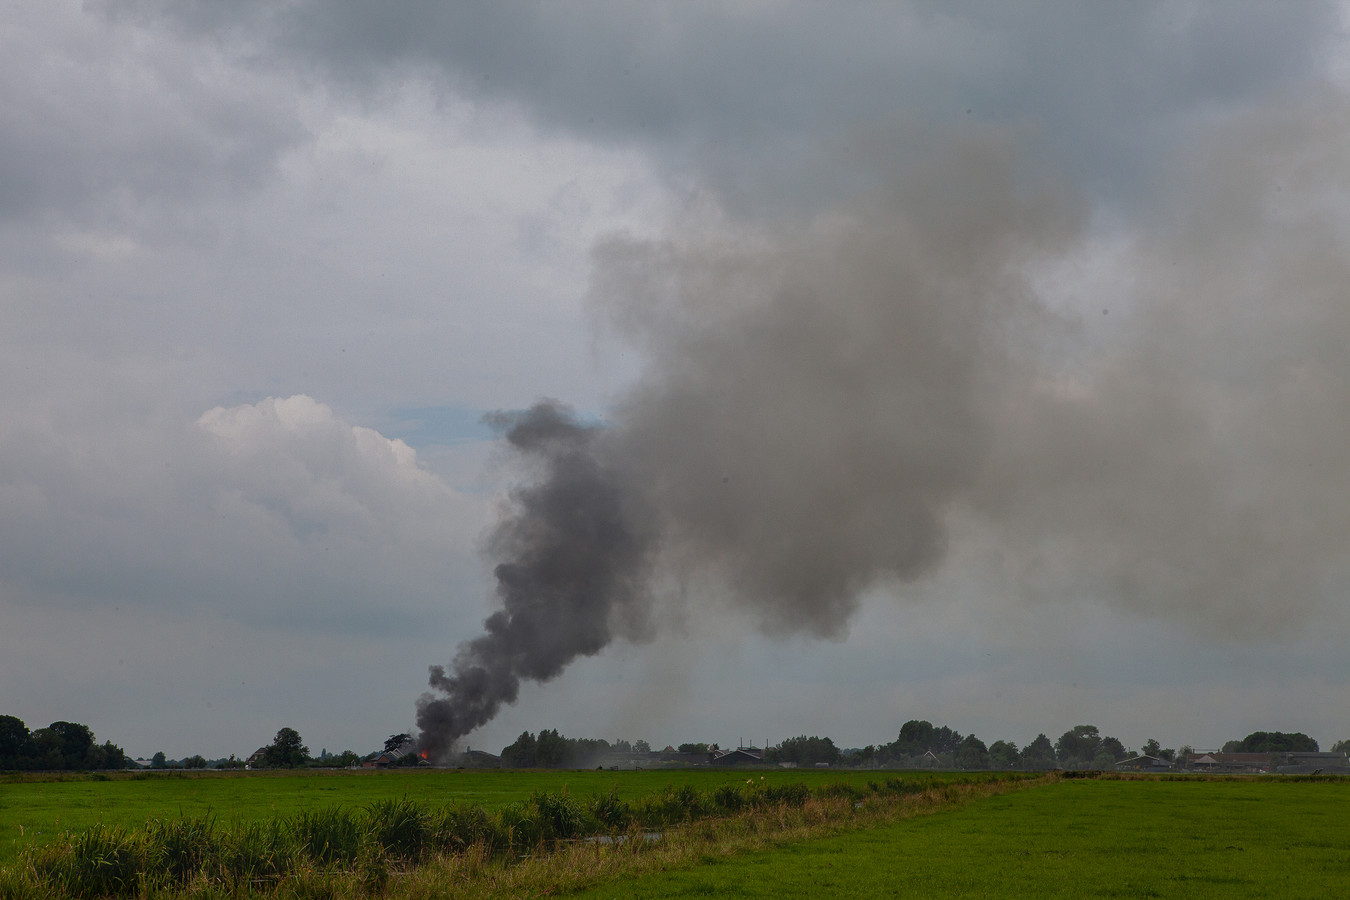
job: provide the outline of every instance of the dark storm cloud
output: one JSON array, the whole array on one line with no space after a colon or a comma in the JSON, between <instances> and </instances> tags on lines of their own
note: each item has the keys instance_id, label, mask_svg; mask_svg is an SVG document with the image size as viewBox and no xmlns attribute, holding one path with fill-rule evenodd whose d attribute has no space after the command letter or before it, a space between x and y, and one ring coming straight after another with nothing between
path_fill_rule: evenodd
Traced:
<instances>
[{"instance_id":1,"label":"dark storm cloud","mask_svg":"<svg viewBox=\"0 0 1350 900\"><path fill-rule=\"evenodd\" d=\"M1117 200L1140 189L1161 154L1172 152L1189 116L1212 113L1314 77L1325 65L1343 26L1334 2L1193 4L1165 2L1119 4L1037 3L754 4L534 3L448 4L425 2L373 6L353 0L309 1L276 8L256 3L251 18L232 6L227 17L213 4L172 4L167 13L201 33L230 34L246 21L281 57L307 61L361 89L396 73L439 71L458 94L517 106L537 123L602 142L631 142L657 153L675 177L695 166L701 178L737 200L761 203L774 196L816 198L850 186L839 169L830 185L807 185L795 177L800 164L858 138L856 132L879 121L953 121L965 118L1026 126L1055 136L1045 151L1094 191Z\"/></svg>"}]
</instances>

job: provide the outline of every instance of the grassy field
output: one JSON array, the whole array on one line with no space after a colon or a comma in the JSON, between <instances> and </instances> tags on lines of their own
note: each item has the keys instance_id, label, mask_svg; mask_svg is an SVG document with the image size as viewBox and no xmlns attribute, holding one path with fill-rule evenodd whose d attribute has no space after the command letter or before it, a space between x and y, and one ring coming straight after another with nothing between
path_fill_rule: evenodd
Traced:
<instances>
[{"instance_id":1,"label":"grassy field","mask_svg":"<svg viewBox=\"0 0 1350 900\"><path fill-rule=\"evenodd\" d=\"M973 804L888 825L742 855L704 857L699 864L600 886L577 896L585 898L630 898L835 896L862 897L1023 897L1340 898L1350 890L1350 782L1271 780L1212 781L1071 780L985 798Z\"/></svg>"},{"instance_id":2,"label":"grassy field","mask_svg":"<svg viewBox=\"0 0 1350 900\"><path fill-rule=\"evenodd\" d=\"M473 802L491 809L527 800L533 792L567 790L579 799L613 791L629 801L674 786L693 785L702 791L764 777L768 783L804 782L814 785L846 781L861 785L878 776L874 773L804 770L755 771L679 769L629 772L452 770L416 770L180 773L99 776L0 776L0 866L12 864L23 846L44 844L68 830L78 830L97 824L138 827L150 820L212 815L222 828L269 820L303 811L336 806L361 807L380 800L410 798L430 803Z\"/></svg>"},{"instance_id":3,"label":"grassy field","mask_svg":"<svg viewBox=\"0 0 1350 900\"><path fill-rule=\"evenodd\" d=\"M422 897L452 894L487 898L554 895L605 898L844 896L1003 897L1343 897L1350 880L1350 779L1051 779L1019 783L913 773L792 771L522 772L417 770L373 773L250 773L111 779L0 779L0 825L9 841L0 869L11 863L20 845L45 843L66 829L97 823L132 826L211 811L222 828L273 821L308 810L352 809L404 797L431 805L468 801L509 813L536 792L565 791L576 799L613 795L636 801L689 786L709 797L720 787L807 784L824 791L803 805L732 814L714 811L701 821L674 828L655 844L610 845L580 841L518 846L503 855L437 857L417 871L402 869L373 894L357 875L306 875L274 896L309 891L332 897ZM880 798L875 787L852 794L836 789L843 782L862 787L898 775L913 793Z\"/></svg>"}]
</instances>

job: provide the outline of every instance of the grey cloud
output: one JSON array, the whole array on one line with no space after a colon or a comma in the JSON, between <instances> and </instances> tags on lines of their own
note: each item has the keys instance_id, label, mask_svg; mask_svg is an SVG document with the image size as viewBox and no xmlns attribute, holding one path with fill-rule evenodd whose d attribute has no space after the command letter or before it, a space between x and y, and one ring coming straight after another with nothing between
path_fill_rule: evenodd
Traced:
<instances>
[{"instance_id":1,"label":"grey cloud","mask_svg":"<svg viewBox=\"0 0 1350 900\"><path fill-rule=\"evenodd\" d=\"M470 582L472 538L460 523L473 519L477 508L418 466L413 450L367 429L354 428L308 397L298 397L206 412L197 424L157 416L98 430L96 439L67 428L15 427L0 442L0 491L7 514L0 522L5 604L72 609L118 607L139 611L207 609L224 619L322 631L407 632L444 619L443 595ZM400 598L397 608L386 603L391 591Z\"/></svg>"},{"instance_id":2,"label":"grey cloud","mask_svg":"<svg viewBox=\"0 0 1350 900\"><path fill-rule=\"evenodd\" d=\"M138 222L146 205L218 196L227 191L260 186L271 173L279 154L303 138L304 131L287 97L277 94L263 75L238 69L236 61L216 47L159 40L164 29L88 17L66 2L10 8L0 53L0 79L5 85L0 108L0 218L63 217Z\"/></svg>"},{"instance_id":3,"label":"grey cloud","mask_svg":"<svg viewBox=\"0 0 1350 900\"><path fill-rule=\"evenodd\" d=\"M452 89L468 97L518 106L537 123L601 142L630 142L655 152L673 179L692 176L740 202L758 205L800 196L816 201L851 184L841 171L825 187L798 180L800 165L855 140L878 122L956 122L966 118L1028 127L1055 136L1044 151L1098 194L1120 201L1146 187L1153 166L1174 151L1188 120L1322 77L1341 29L1340 8L1331 1L1275 5L1259 2L1227 3L1220 7L1168 2L1091 5L1062 3L728 4L497 3L466 6L424 2L389 7L342 0L312 1L275 8L255 4L255 15L224 21L210 4L147 4L197 32L227 33L243 19L282 56L308 60L365 94L390 78L440 71Z\"/></svg>"}]
</instances>

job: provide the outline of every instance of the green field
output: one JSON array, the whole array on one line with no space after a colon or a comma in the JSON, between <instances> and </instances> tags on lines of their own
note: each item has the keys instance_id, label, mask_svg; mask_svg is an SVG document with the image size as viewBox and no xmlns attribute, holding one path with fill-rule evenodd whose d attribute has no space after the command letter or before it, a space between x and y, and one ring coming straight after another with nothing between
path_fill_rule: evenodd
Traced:
<instances>
[{"instance_id":1,"label":"green field","mask_svg":"<svg viewBox=\"0 0 1350 900\"><path fill-rule=\"evenodd\" d=\"M529 893L566 894L565 885L595 885L574 897L603 898L846 896L851 897L1344 897L1350 885L1350 780L1294 778L1108 778L1052 779L1021 789L998 788L850 824L854 805L844 805L842 819L811 832L735 831L746 839L715 839L683 854L663 840L650 851L604 862L604 846L574 843L564 853L583 861L553 881L546 863L516 887L483 888L476 896L514 896L512 890L529 884ZM896 775L910 785L967 779L957 774L819 771L668 770L641 772L408 771L350 773L242 773L0 780L0 869L13 864L20 849L96 823L137 827L151 820L211 814L222 828L269 821L320 808L359 808L381 800L411 798L431 805L468 802L501 809L548 790L585 798L612 793L632 801L689 785L705 793L725 785L805 783L817 788L847 782L859 787ZM409 883L407 896L430 896ZM497 865L518 867L510 855Z\"/></svg>"},{"instance_id":2,"label":"green field","mask_svg":"<svg viewBox=\"0 0 1350 900\"><path fill-rule=\"evenodd\" d=\"M1032 789L992 796L966 806L879 827L727 858L705 858L699 866L662 872L596 888L576 896L587 898L770 897L799 896L897 897L1020 897L1341 898L1350 891L1350 781L1213 780L1067 780Z\"/></svg>"},{"instance_id":3,"label":"green field","mask_svg":"<svg viewBox=\"0 0 1350 900\"><path fill-rule=\"evenodd\" d=\"M579 798L616 791L621 798L632 799L691 783L701 791L763 777L768 783L805 782L814 785L844 781L863 785L877 773L803 770L748 771L683 769L640 771L413 770L183 773L50 777L0 776L0 866L11 865L24 845L45 843L64 832L98 824L138 827L150 820L212 815L222 828L273 819L307 810L335 806L361 807L382 799L407 797L434 804L472 802L491 809L526 800L534 792L566 789Z\"/></svg>"}]
</instances>

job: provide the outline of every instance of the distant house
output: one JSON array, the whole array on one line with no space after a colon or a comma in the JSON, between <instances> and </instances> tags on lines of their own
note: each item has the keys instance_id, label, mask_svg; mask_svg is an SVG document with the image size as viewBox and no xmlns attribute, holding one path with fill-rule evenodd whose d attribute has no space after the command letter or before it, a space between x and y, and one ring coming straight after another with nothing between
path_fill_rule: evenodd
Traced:
<instances>
[{"instance_id":1,"label":"distant house","mask_svg":"<svg viewBox=\"0 0 1350 900\"><path fill-rule=\"evenodd\" d=\"M1116 770L1151 771L1165 771L1172 768L1172 762L1158 757L1143 754L1138 756L1118 761L1115 765Z\"/></svg>"},{"instance_id":2,"label":"distant house","mask_svg":"<svg viewBox=\"0 0 1350 900\"><path fill-rule=\"evenodd\" d=\"M501 757L484 751L468 749L463 754L458 763L466 768L499 768L501 764Z\"/></svg>"},{"instance_id":3,"label":"distant house","mask_svg":"<svg viewBox=\"0 0 1350 900\"><path fill-rule=\"evenodd\" d=\"M1263 773L1272 771L1275 763L1274 758L1279 754L1265 753L1227 753L1215 751L1205 752L1190 752L1181 762L1182 767L1193 771L1243 773Z\"/></svg>"},{"instance_id":4,"label":"distant house","mask_svg":"<svg viewBox=\"0 0 1350 900\"><path fill-rule=\"evenodd\" d=\"M740 747L734 750L716 751L707 764L714 766L762 765L764 761L764 752L762 748L746 747Z\"/></svg>"},{"instance_id":5,"label":"distant house","mask_svg":"<svg viewBox=\"0 0 1350 900\"><path fill-rule=\"evenodd\" d=\"M1350 774L1350 758L1345 753L1325 752L1285 752L1275 754L1275 771L1281 774Z\"/></svg>"},{"instance_id":6,"label":"distant house","mask_svg":"<svg viewBox=\"0 0 1350 900\"><path fill-rule=\"evenodd\" d=\"M268 747L264 746L259 748L246 759L245 766L246 769L251 769L265 765L265 758Z\"/></svg>"}]
</instances>

